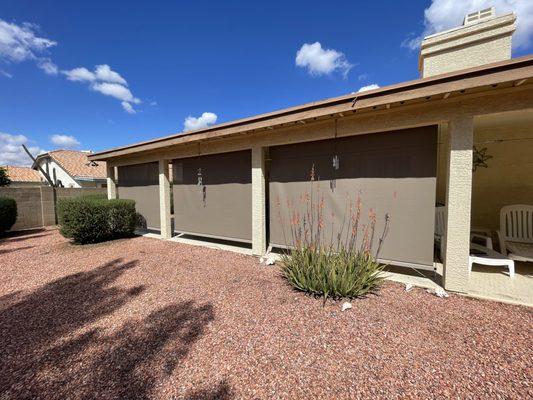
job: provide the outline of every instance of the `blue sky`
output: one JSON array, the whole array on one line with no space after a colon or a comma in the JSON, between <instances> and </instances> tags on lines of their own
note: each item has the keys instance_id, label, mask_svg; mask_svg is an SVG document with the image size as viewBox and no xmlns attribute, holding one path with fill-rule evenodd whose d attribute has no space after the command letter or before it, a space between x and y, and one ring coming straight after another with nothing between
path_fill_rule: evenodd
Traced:
<instances>
[{"instance_id":1,"label":"blue sky","mask_svg":"<svg viewBox=\"0 0 533 400\"><path fill-rule=\"evenodd\" d=\"M458 25L463 14L491 2L515 10L523 20L513 56L531 53L532 10L525 0L517 5L511 0L456 0L367 2L359 1L317 2L310 1L274 2L227 1L199 2L98 2L3 0L0 12L0 66L0 164L24 164L28 162L20 152L20 143L26 143L36 152L62 147L71 147L96 151L183 131L186 117L194 117L186 124L190 129L214 122L218 123L320 99L349 93L371 84L383 85L418 78L416 41L409 41L439 28ZM11 41L9 35L16 35L18 42Z\"/></svg>"}]
</instances>

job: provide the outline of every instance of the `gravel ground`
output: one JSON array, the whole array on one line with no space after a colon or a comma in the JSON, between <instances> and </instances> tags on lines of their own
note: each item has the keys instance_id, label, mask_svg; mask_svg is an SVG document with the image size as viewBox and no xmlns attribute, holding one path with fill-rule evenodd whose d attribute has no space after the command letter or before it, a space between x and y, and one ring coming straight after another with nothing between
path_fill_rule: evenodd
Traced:
<instances>
[{"instance_id":1,"label":"gravel ground","mask_svg":"<svg viewBox=\"0 0 533 400\"><path fill-rule=\"evenodd\" d=\"M532 398L533 316L528 308L453 296L443 300L418 289L406 293L401 286L388 282L377 295L353 302L353 309L340 313L340 302L331 302L322 307L321 301L290 290L275 267L263 267L252 257L141 237L88 246L72 246L54 230L46 230L0 240L0 399L44 398L49 399L112 398L210 399L239 398L282 399L313 398Z\"/></svg>"}]
</instances>

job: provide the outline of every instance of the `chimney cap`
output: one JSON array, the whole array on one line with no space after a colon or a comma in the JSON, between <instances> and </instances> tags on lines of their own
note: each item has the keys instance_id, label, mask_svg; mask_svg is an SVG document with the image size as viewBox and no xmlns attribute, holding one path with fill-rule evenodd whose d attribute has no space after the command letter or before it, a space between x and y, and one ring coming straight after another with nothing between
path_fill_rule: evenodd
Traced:
<instances>
[{"instance_id":1,"label":"chimney cap","mask_svg":"<svg viewBox=\"0 0 533 400\"><path fill-rule=\"evenodd\" d=\"M474 24L485 20L488 19L496 17L495 8L493 7L489 7L491 8L488 8L471 13L468 14L464 17L463 26Z\"/></svg>"}]
</instances>

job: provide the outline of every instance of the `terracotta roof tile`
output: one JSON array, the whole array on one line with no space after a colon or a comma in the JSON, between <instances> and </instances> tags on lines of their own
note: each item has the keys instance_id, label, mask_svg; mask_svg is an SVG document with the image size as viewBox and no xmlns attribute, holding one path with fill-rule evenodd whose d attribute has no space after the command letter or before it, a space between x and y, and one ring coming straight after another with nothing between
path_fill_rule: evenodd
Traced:
<instances>
[{"instance_id":1,"label":"terracotta roof tile","mask_svg":"<svg viewBox=\"0 0 533 400\"><path fill-rule=\"evenodd\" d=\"M89 153L72 150L56 150L48 153L48 155L54 159L58 164L62 166L68 174L75 178L83 178L106 179L106 163L99 161L95 163L88 160Z\"/></svg>"},{"instance_id":2,"label":"terracotta roof tile","mask_svg":"<svg viewBox=\"0 0 533 400\"><path fill-rule=\"evenodd\" d=\"M29 167L10 166L6 166L8 177L14 182L41 182L41 178L39 172Z\"/></svg>"}]
</instances>

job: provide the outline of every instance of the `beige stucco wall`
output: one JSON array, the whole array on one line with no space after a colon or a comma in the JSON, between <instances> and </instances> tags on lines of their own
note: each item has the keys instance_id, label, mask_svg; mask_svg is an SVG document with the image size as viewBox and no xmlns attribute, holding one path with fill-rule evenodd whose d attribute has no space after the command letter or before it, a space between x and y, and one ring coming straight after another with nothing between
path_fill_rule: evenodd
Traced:
<instances>
[{"instance_id":1,"label":"beige stucco wall","mask_svg":"<svg viewBox=\"0 0 533 400\"><path fill-rule=\"evenodd\" d=\"M267 244L266 231L267 220L266 219L266 184L265 177L266 173L265 166L265 158L267 150L265 147L256 146L252 148L252 254L262 256L265 253Z\"/></svg>"},{"instance_id":2,"label":"beige stucco wall","mask_svg":"<svg viewBox=\"0 0 533 400\"><path fill-rule=\"evenodd\" d=\"M511 58L511 37L510 36L495 38L490 38L474 44L466 44L439 53L431 54L425 57L422 77L427 77L482 65L509 59Z\"/></svg>"},{"instance_id":3,"label":"beige stucco wall","mask_svg":"<svg viewBox=\"0 0 533 400\"><path fill-rule=\"evenodd\" d=\"M494 158L487 161L488 168L479 168L473 173L472 202L472 225L476 227L485 227L494 231L499 228L499 213L502 206L512 204L533 204L533 110L478 117L474 119L474 144L478 149L487 148L487 153ZM446 175L447 155L446 151L448 140L447 125L441 125L439 144L439 160L437 184L437 201L445 203L446 193Z\"/></svg>"},{"instance_id":4,"label":"beige stucco wall","mask_svg":"<svg viewBox=\"0 0 533 400\"><path fill-rule=\"evenodd\" d=\"M158 161L159 197L160 221L160 233L163 238L170 239L172 235L171 206L170 189L170 170L169 166L171 162L168 160L163 159Z\"/></svg>"},{"instance_id":5,"label":"beige stucco wall","mask_svg":"<svg viewBox=\"0 0 533 400\"><path fill-rule=\"evenodd\" d=\"M448 125L448 144L446 150L448 155L447 172L447 189L446 197L447 211L446 215L445 250L444 287L448 290L467 292L468 276L468 265L470 230L469 220L471 211L472 159L473 125L473 116L459 114L450 120Z\"/></svg>"}]
</instances>

